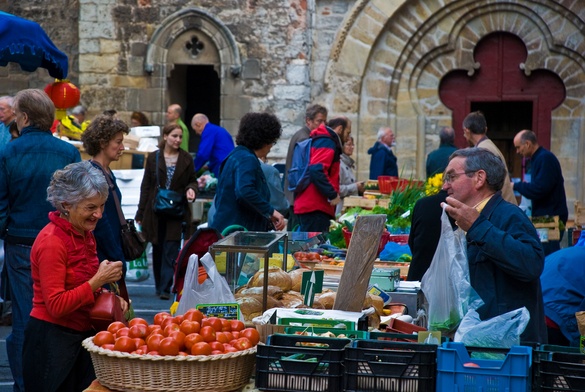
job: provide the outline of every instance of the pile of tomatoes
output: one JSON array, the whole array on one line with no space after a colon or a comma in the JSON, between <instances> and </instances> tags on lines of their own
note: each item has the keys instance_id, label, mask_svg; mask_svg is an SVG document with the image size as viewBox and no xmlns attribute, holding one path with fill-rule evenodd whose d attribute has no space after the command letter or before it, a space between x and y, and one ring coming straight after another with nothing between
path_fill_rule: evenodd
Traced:
<instances>
[{"instance_id":1,"label":"pile of tomatoes","mask_svg":"<svg viewBox=\"0 0 585 392\"><path fill-rule=\"evenodd\" d=\"M321 261L321 255L317 252L306 252L298 251L293 254L293 257L298 261Z\"/></svg>"},{"instance_id":2,"label":"pile of tomatoes","mask_svg":"<svg viewBox=\"0 0 585 392\"><path fill-rule=\"evenodd\" d=\"M154 325L141 318L133 318L127 326L120 322L112 322L106 331L99 331L92 340L95 345L105 349L136 354L160 355L164 356L191 355L215 355L246 350L258 344L259 340L259 332L254 328L246 328L243 322L239 320L230 320L214 317L205 317L203 313L196 309L191 309L183 315L174 317L164 311L154 316Z\"/></svg>"}]
</instances>

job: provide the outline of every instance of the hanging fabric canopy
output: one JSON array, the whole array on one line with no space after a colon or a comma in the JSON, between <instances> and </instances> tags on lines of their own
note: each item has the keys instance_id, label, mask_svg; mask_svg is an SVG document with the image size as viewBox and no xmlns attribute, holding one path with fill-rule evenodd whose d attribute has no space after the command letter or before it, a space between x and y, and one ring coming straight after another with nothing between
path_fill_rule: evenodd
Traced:
<instances>
[{"instance_id":1,"label":"hanging fabric canopy","mask_svg":"<svg viewBox=\"0 0 585 392\"><path fill-rule=\"evenodd\" d=\"M14 62L20 64L22 70L30 72L34 71L39 67L47 69L52 77L59 79L63 79L67 76L68 70L68 56L58 49L47 35L45 31L35 22L25 19L0 11L0 66L5 66L10 62Z\"/></svg>"}]
</instances>

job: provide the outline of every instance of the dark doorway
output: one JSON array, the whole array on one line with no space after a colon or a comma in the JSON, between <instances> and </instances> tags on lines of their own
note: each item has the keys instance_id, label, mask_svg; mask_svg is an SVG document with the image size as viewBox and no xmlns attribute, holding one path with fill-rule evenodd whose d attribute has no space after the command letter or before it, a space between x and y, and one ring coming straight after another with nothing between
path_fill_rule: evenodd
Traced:
<instances>
[{"instance_id":1,"label":"dark doorway","mask_svg":"<svg viewBox=\"0 0 585 392\"><path fill-rule=\"evenodd\" d=\"M501 151L504 156L511 178L516 177L521 177L522 169L522 157L516 153L513 142L513 139L517 132L524 129L532 129L533 105L532 101L512 101L510 102L471 102L471 111L481 111L485 116L488 129L487 135Z\"/></svg>"},{"instance_id":2,"label":"dark doorway","mask_svg":"<svg viewBox=\"0 0 585 392\"><path fill-rule=\"evenodd\" d=\"M172 72L171 84L169 82L170 92L170 100L181 104L183 108L183 120L190 130L189 149L192 152L197 152L200 140L200 137L193 130L190 125L192 117L198 113L204 113L212 124L220 124L220 79L213 65L185 65L177 64Z\"/></svg>"}]
</instances>

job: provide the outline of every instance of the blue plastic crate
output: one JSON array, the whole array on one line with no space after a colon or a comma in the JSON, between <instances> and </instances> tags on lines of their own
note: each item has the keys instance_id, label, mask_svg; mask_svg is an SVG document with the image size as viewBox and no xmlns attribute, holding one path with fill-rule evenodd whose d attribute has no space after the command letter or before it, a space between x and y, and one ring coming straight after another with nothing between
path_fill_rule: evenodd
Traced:
<instances>
[{"instance_id":1,"label":"blue plastic crate","mask_svg":"<svg viewBox=\"0 0 585 392\"><path fill-rule=\"evenodd\" d=\"M444 392L519 392L531 390L532 375L531 371L532 359L532 348L523 346L513 346L507 353L504 360L476 359L471 357L469 351L474 351L476 348L465 347L463 343L455 342L446 342L437 351L437 391ZM469 363L474 363L480 367L468 367L463 365ZM492 349L478 348L476 350L484 352ZM501 352L501 349L495 349L494 352Z\"/></svg>"}]
</instances>

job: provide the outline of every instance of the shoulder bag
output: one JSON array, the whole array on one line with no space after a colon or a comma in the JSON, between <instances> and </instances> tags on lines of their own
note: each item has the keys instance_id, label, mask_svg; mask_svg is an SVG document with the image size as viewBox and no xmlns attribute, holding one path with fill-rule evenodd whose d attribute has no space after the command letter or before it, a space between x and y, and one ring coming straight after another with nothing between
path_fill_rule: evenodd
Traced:
<instances>
[{"instance_id":1,"label":"shoulder bag","mask_svg":"<svg viewBox=\"0 0 585 392\"><path fill-rule=\"evenodd\" d=\"M116 292L130 305L128 294L124 279L121 279L119 285L115 283L110 284L111 290L102 289L97 295L95 302L90 312L90 323L95 330L99 332L107 329L110 324L115 321L119 321L127 325L128 325L126 317L122 309L119 301Z\"/></svg>"},{"instance_id":2,"label":"shoulder bag","mask_svg":"<svg viewBox=\"0 0 585 392\"><path fill-rule=\"evenodd\" d=\"M184 199L183 195L177 192L160 186L158 171L158 165L159 151L156 152L156 166L155 168L156 172L157 190L153 206L154 211L157 215L169 218L182 218L185 212Z\"/></svg>"},{"instance_id":3,"label":"shoulder bag","mask_svg":"<svg viewBox=\"0 0 585 392\"><path fill-rule=\"evenodd\" d=\"M92 161L96 163L102 171L112 192L113 197L117 210L121 226L121 236L122 250L126 261L136 260L142 255L146 247L146 242L142 233L137 230L133 219L126 220L122 211L119 199L109 176L99 163Z\"/></svg>"}]
</instances>

